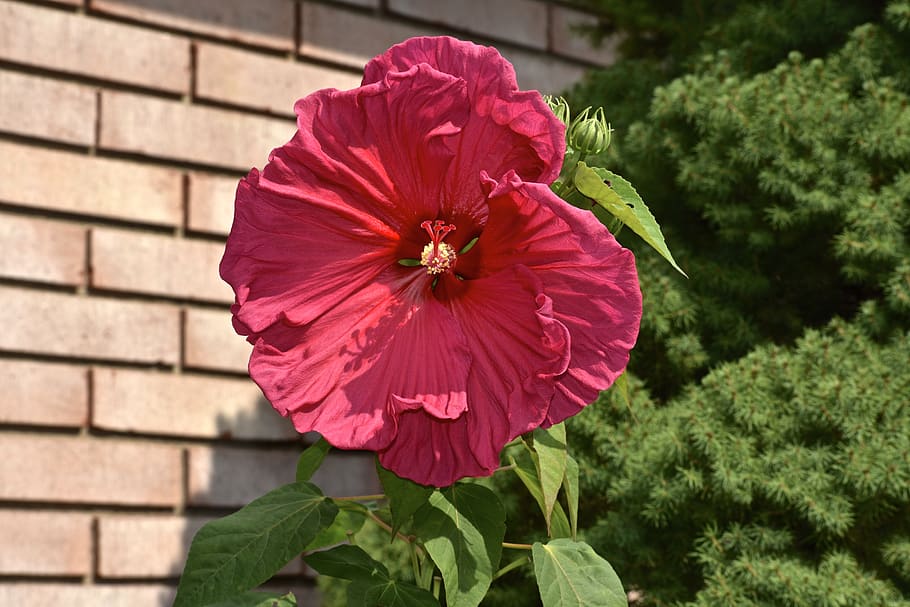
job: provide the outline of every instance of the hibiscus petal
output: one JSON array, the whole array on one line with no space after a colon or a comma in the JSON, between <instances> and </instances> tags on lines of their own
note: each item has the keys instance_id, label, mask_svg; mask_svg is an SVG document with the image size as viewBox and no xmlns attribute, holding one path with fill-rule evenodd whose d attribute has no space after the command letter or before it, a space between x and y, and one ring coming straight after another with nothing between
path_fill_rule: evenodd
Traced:
<instances>
[{"instance_id":1,"label":"hibiscus petal","mask_svg":"<svg viewBox=\"0 0 910 607\"><path fill-rule=\"evenodd\" d=\"M403 410L419 409L436 418L457 418L466 408L467 377L471 356L457 322L429 293L425 273L401 268L391 268L305 328L277 323L259 335L250 362L250 373L274 407L282 414L290 417L298 431L318 431L333 445L340 448L377 450L385 447L396 433L396 416Z\"/></svg>"},{"instance_id":2,"label":"hibiscus petal","mask_svg":"<svg viewBox=\"0 0 910 607\"><path fill-rule=\"evenodd\" d=\"M368 63L365 69L364 84L381 81L389 72L406 70L415 65L427 64L442 72L462 78L468 83L467 93L471 101L472 113L459 138L458 161L454 166L447 183L448 202L455 213L473 210L460 205L480 203L480 171L485 170L496 179L512 168L526 181L550 183L559 175L564 153L564 126L553 114L537 91L519 91L513 66L495 48L482 46L448 37L417 37L394 46Z\"/></svg>"},{"instance_id":3,"label":"hibiscus petal","mask_svg":"<svg viewBox=\"0 0 910 607\"><path fill-rule=\"evenodd\" d=\"M441 184L455 153L453 138L460 132L470 112L465 82L461 78L442 73L423 63L407 70L388 74L379 82L347 91L328 89L316 92L296 102L298 132L288 144L273 151L269 164L263 171L264 179L270 186L316 204L346 204L378 218L398 231L415 215L434 218L438 213Z\"/></svg>"},{"instance_id":4,"label":"hibiscus petal","mask_svg":"<svg viewBox=\"0 0 910 607\"><path fill-rule=\"evenodd\" d=\"M549 426L575 414L592 401L622 373L628 363L629 353L637 338L641 315L641 295L632 252L622 247L591 213L572 207L554 195L545 185L523 183L513 175L498 183L491 193L489 218L484 231L475 248L478 275L488 275L514 264L524 264L542 281L544 292L553 300L553 315L567 327L571 335L571 361L565 374L561 376L544 425Z\"/></svg>"},{"instance_id":5,"label":"hibiscus petal","mask_svg":"<svg viewBox=\"0 0 910 607\"><path fill-rule=\"evenodd\" d=\"M555 378L564 371L569 360L569 333L552 315L551 301L541 291L541 282L527 269L517 265L493 276L474 281L459 281L450 275L438 283L437 296L459 322L473 358L467 384L469 397L468 410L458 420L440 421L423 411L402 413L398 419L398 434L379 458L383 465L401 475L423 484L446 486L463 476L483 476L491 474L499 464L499 452L510 439L539 425L545 418L555 387Z\"/></svg>"},{"instance_id":6,"label":"hibiscus petal","mask_svg":"<svg viewBox=\"0 0 910 607\"><path fill-rule=\"evenodd\" d=\"M254 335L281 318L292 324L305 324L338 304L402 256L401 230L413 233L419 220L438 216L441 183L452 158L450 136L457 133L468 112L464 82L424 65L392 75L369 87L343 92L324 89L298 102L299 130L289 144L275 150L261 175L254 170L238 187L234 222L221 266L222 277L234 287L238 302L237 317Z\"/></svg>"}]
</instances>

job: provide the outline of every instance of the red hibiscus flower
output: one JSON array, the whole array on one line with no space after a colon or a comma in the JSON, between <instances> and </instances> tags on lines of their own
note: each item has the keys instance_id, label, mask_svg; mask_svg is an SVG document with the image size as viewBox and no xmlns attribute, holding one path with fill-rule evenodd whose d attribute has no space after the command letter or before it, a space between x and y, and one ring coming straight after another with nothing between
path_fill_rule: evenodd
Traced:
<instances>
[{"instance_id":1,"label":"red hibiscus flower","mask_svg":"<svg viewBox=\"0 0 910 607\"><path fill-rule=\"evenodd\" d=\"M420 483L445 487L461 477L489 475L498 465L501 448L518 434L559 422L579 411L624 370L639 327L641 299L632 253L620 247L591 214L567 205L546 187L560 171L564 149L564 128L535 91L518 91L513 68L494 49L446 38L415 38L396 46L367 64L362 86L350 91L322 90L296 102L298 131L289 143L273 151L263 171L252 170L238 185L234 220L220 272L235 291L234 326L254 344L249 371L273 406L302 432L316 430L338 448L374 450L386 468Z\"/></svg>"}]
</instances>

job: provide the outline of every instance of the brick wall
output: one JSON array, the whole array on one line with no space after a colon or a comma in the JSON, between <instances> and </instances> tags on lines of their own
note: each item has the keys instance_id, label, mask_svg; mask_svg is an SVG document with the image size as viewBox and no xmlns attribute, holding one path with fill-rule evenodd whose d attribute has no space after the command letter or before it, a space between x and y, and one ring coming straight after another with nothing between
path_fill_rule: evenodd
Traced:
<instances>
[{"instance_id":1,"label":"brick wall","mask_svg":"<svg viewBox=\"0 0 910 607\"><path fill-rule=\"evenodd\" d=\"M496 45L515 63L522 87L557 91L580 77L588 66L610 63L612 49L592 49L570 34L570 26L595 17L541 0L349 0L343 3L284 0L67 0L34 2L0 0L0 309L5 317L0 336L0 605L129 605L134 607L169 605L191 535L202 524L291 479L303 441L268 405L245 373L249 346L231 331L228 309L232 291L218 279L217 266L232 216L233 191L238 177L291 136L293 100L319 88L357 86L364 61L392 44L412 35L445 33ZM335 451L317 478L329 494L346 495L375 491L371 456ZM295 588L305 604L316 604L316 596L299 563L290 565L276 580L280 588Z\"/></svg>"}]
</instances>

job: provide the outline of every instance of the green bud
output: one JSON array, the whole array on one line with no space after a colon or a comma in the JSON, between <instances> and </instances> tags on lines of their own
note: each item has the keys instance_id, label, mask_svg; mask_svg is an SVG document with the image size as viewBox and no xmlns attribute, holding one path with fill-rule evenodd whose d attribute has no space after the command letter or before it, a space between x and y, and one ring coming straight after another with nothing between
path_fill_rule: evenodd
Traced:
<instances>
[{"instance_id":1,"label":"green bud","mask_svg":"<svg viewBox=\"0 0 910 607\"><path fill-rule=\"evenodd\" d=\"M603 108L597 108L593 116L589 116L591 108L589 107L574 119L568 129L567 137L570 145L575 149L584 154L597 154L607 149L610 145L612 129L605 119Z\"/></svg>"},{"instance_id":2,"label":"green bud","mask_svg":"<svg viewBox=\"0 0 910 607\"><path fill-rule=\"evenodd\" d=\"M562 96L556 97L550 95L545 95L544 100L557 117L563 124L568 125L570 120L570 109L566 100Z\"/></svg>"}]
</instances>

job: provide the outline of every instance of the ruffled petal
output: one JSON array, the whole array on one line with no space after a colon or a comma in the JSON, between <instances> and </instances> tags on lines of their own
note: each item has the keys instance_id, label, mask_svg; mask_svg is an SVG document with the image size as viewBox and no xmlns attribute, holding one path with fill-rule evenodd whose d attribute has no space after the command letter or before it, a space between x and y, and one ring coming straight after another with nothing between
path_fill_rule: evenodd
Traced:
<instances>
[{"instance_id":1,"label":"ruffled petal","mask_svg":"<svg viewBox=\"0 0 910 607\"><path fill-rule=\"evenodd\" d=\"M220 267L222 278L234 288L237 303L234 307L235 328L241 334L254 336L280 319L291 324L302 324L317 317L372 280L395 260L398 236L383 223L351 208L313 204L279 195L261 186L259 173L255 169L238 185L234 222ZM331 246L326 246L327 239L331 239Z\"/></svg>"},{"instance_id":2,"label":"ruffled petal","mask_svg":"<svg viewBox=\"0 0 910 607\"><path fill-rule=\"evenodd\" d=\"M274 407L285 416L289 416L300 432L316 430L338 448L380 450L396 435L396 416L405 411L424 411L435 420L461 417L467 406L467 379L471 356L464 336L453 316L428 293L426 277L419 272L393 267L305 328L277 323L259 335L250 362L250 373Z\"/></svg>"},{"instance_id":3,"label":"ruffled petal","mask_svg":"<svg viewBox=\"0 0 910 607\"><path fill-rule=\"evenodd\" d=\"M476 261L474 268L478 275L489 275L515 264L526 265L543 282L543 291L553 300L553 315L568 328L571 335L571 361L567 370L560 378L544 425L549 426L575 414L592 401L624 371L638 334L642 303L633 254L622 247L591 213L573 207L554 195L545 185L523 183L513 175L496 186L491 193L489 218L483 234L471 253Z\"/></svg>"},{"instance_id":4,"label":"ruffled petal","mask_svg":"<svg viewBox=\"0 0 910 607\"><path fill-rule=\"evenodd\" d=\"M500 449L512 438L537 426L545 419L555 387L555 378L565 370L569 360L569 333L562 323L553 318L550 299L541 292L541 283L528 269L516 266L490 277L474 281L459 281L449 275L437 285L437 296L459 322L473 358L468 380L468 410L458 420L440 421L423 412L404 413L398 417L398 434L379 458L381 463L398 474L423 484L446 486L463 476L487 476L498 466Z\"/></svg>"},{"instance_id":5,"label":"ruffled petal","mask_svg":"<svg viewBox=\"0 0 910 607\"><path fill-rule=\"evenodd\" d=\"M237 318L255 334L281 318L292 325L310 322L374 278L383 268L402 256L401 232L415 233L420 220L438 216L441 185L453 156L451 138L465 121L468 111L464 81L422 65L400 73L390 74L380 82L350 91L321 90L297 103L299 131L287 145L274 150L262 174L253 171L238 189L234 222L221 266L222 277L234 287L238 305Z\"/></svg>"},{"instance_id":6,"label":"ruffled petal","mask_svg":"<svg viewBox=\"0 0 910 607\"><path fill-rule=\"evenodd\" d=\"M415 65L427 64L440 71L464 79L467 83L467 93L471 101L472 113L459 138L458 162L453 165L446 185L447 203L454 212L477 212L472 206L481 203L480 176L481 170L498 179L511 169L526 181L550 183L559 175L564 153L564 126L553 114L537 91L519 91L513 66L495 48L482 46L448 37L420 37L407 40L370 61L365 68L364 84L381 81L389 73L406 70Z\"/></svg>"}]
</instances>

